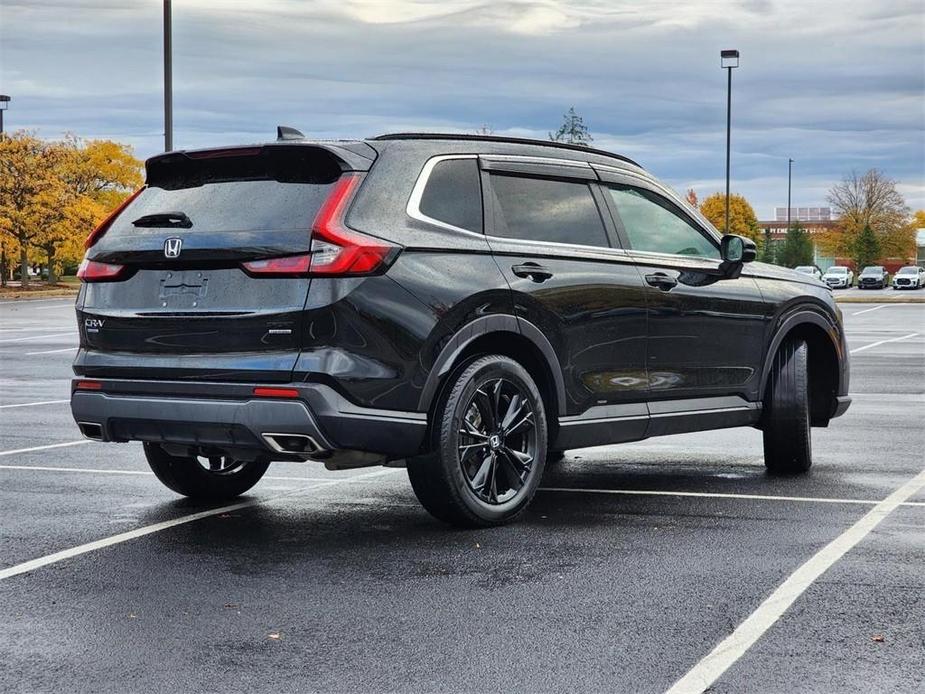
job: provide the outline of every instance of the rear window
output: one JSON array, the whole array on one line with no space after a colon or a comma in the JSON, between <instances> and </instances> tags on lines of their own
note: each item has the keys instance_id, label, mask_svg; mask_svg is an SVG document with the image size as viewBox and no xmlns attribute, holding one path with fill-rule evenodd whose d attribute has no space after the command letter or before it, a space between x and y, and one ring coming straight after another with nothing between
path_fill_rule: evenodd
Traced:
<instances>
[{"instance_id":1,"label":"rear window","mask_svg":"<svg viewBox=\"0 0 925 694\"><path fill-rule=\"evenodd\" d=\"M271 147L246 150L232 150L216 155L211 152L167 155L148 162L147 187L115 221L106 235L137 234L175 228L170 222L158 219L166 213L182 213L188 220L183 228L186 232L307 230L341 172L336 159L326 151L307 147L292 148Z\"/></svg>"},{"instance_id":2,"label":"rear window","mask_svg":"<svg viewBox=\"0 0 925 694\"><path fill-rule=\"evenodd\" d=\"M494 194L493 235L521 239L592 246L609 246L605 229L596 203L587 183L497 174L491 174L491 186Z\"/></svg>"},{"instance_id":3,"label":"rear window","mask_svg":"<svg viewBox=\"0 0 925 694\"><path fill-rule=\"evenodd\" d=\"M475 158L440 160L434 167L430 174L419 205L420 212L433 219L462 229L482 233L482 205L480 179L478 165Z\"/></svg>"}]
</instances>

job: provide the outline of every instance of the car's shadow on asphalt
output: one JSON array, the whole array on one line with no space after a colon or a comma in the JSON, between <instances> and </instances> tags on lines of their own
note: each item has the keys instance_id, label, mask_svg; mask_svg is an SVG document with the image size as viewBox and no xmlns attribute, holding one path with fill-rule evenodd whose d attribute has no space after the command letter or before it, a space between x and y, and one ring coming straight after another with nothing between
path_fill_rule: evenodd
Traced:
<instances>
[{"instance_id":1,"label":"car's shadow on asphalt","mask_svg":"<svg viewBox=\"0 0 925 694\"><path fill-rule=\"evenodd\" d=\"M218 570L247 575L306 570L335 582L341 573L390 580L429 576L472 575L477 583L491 587L513 581L531 581L550 573L560 574L590 554L618 551L623 543L658 542L667 529L695 533L707 528L745 532L735 527L745 518L763 525L785 517L787 522L804 523L813 518L815 504L718 497L714 495L810 496L822 478L773 478L756 464L691 465L689 459L673 465L567 459L548 471L528 511L514 524L496 528L460 530L439 522L420 507L404 475L314 488L264 498L258 491L240 501L257 500L255 505L224 512L151 536L158 552L208 563ZM187 501L170 502L172 515L214 509ZM586 490L651 492L655 494L628 494ZM861 506L844 506L846 513L864 512ZM684 496L674 492L691 492L708 496ZM162 506L153 513L163 516Z\"/></svg>"}]
</instances>

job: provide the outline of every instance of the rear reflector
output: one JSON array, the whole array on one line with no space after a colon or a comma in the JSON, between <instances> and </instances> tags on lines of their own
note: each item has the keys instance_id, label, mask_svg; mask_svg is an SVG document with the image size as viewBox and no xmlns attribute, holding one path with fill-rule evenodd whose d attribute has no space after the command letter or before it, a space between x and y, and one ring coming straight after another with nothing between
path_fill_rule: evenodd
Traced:
<instances>
[{"instance_id":1,"label":"rear reflector","mask_svg":"<svg viewBox=\"0 0 925 694\"><path fill-rule=\"evenodd\" d=\"M102 237L116 219L125 209L144 189L143 186L130 195L114 210L99 224L87 238L85 242L85 248L89 249Z\"/></svg>"},{"instance_id":2,"label":"rear reflector","mask_svg":"<svg viewBox=\"0 0 925 694\"><path fill-rule=\"evenodd\" d=\"M77 277L86 282L110 281L119 279L126 267L122 265L97 262L85 258L81 263L77 272Z\"/></svg>"},{"instance_id":3,"label":"rear reflector","mask_svg":"<svg viewBox=\"0 0 925 694\"><path fill-rule=\"evenodd\" d=\"M297 389L287 388L261 387L255 387L253 390L253 394L258 397L279 398L299 398L299 392Z\"/></svg>"},{"instance_id":4,"label":"rear reflector","mask_svg":"<svg viewBox=\"0 0 925 694\"><path fill-rule=\"evenodd\" d=\"M75 389L80 390L101 390L103 386L102 382L97 381L81 380L76 383Z\"/></svg>"}]
</instances>

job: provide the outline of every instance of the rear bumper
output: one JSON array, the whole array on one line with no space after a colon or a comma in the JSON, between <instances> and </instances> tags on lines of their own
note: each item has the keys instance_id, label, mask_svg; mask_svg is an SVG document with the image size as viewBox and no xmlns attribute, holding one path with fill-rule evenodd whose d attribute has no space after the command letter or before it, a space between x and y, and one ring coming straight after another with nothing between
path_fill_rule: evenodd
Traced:
<instances>
[{"instance_id":1,"label":"rear bumper","mask_svg":"<svg viewBox=\"0 0 925 694\"><path fill-rule=\"evenodd\" d=\"M380 410L356 406L328 386L321 384L286 384L285 388L299 392L296 398L273 398L253 397L254 384L202 383L100 379L101 388L92 390L77 390L76 385L82 378L72 381L71 407L74 418L84 431L103 441L124 441L135 440L197 446L259 450L273 457L287 458L263 436L267 433L308 435L322 451L356 450L403 458L418 453L424 440L427 424L426 413ZM281 384L269 384L278 389Z\"/></svg>"},{"instance_id":2,"label":"rear bumper","mask_svg":"<svg viewBox=\"0 0 925 694\"><path fill-rule=\"evenodd\" d=\"M843 415L849 407L851 403L851 397L846 395L842 396L836 396L836 407L831 417L834 418Z\"/></svg>"}]
</instances>

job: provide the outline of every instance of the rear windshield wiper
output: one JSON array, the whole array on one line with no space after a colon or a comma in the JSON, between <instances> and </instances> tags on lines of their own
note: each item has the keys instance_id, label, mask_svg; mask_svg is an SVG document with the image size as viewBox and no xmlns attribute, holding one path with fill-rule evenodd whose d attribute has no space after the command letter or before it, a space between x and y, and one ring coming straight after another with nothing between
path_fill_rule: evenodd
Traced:
<instances>
[{"instance_id":1,"label":"rear windshield wiper","mask_svg":"<svg viewBox=\"0 0 925 694\"><path fill-rule=\"evenodd\" d=\"M132 222L133 226L138 227L181 228L191 228L193 224L189 217L185 213L177 211L172 211L145 215L137 219Z\"/></svg>"}]
</instances>

